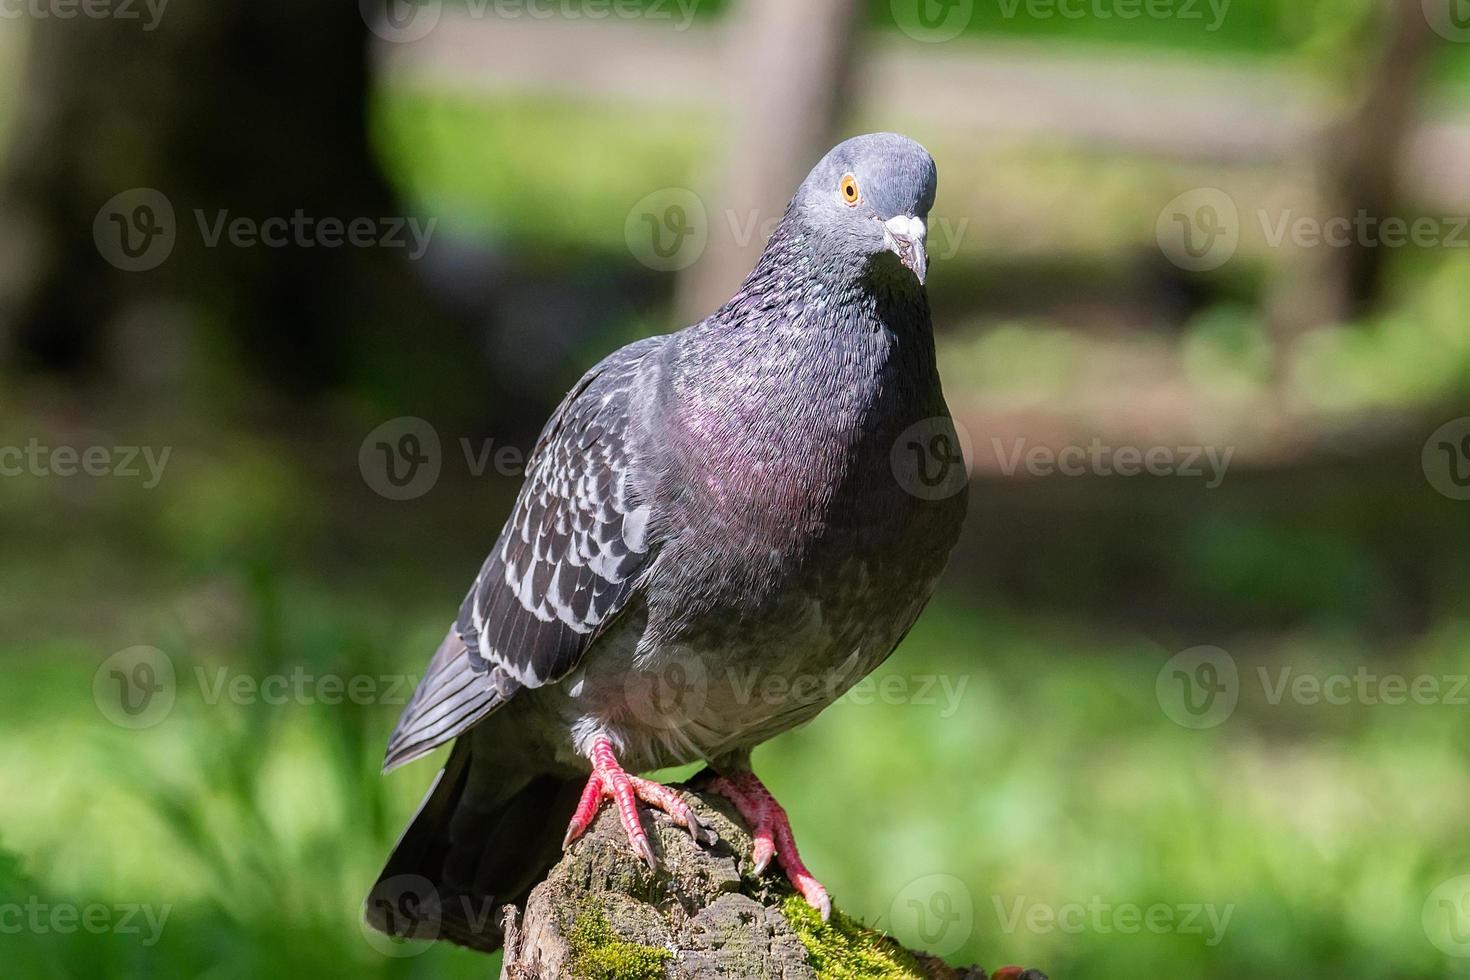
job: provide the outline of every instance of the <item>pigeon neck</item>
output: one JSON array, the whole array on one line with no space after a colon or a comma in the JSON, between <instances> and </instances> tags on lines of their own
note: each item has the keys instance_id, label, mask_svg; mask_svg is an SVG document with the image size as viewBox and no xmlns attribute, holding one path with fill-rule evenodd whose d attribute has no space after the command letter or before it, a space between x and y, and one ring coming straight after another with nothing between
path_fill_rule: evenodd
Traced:
<instances>
[{"instance_id":1,"label":"pigeon neck","mask_svg":"<svg viewBox=\"0 0 1470 980\"><path fill-rule=\"evenodd\" d=\"M796 328L804 341L821 344L843 335L855 336L883 329L913 344L932 345L929 311L924 287L888 253L875 256L856 253L803 228L799 216L789 209L755 266L735 295L707 321L721 330L752 331L765 334Z\"/></svg>"}]
</instances>

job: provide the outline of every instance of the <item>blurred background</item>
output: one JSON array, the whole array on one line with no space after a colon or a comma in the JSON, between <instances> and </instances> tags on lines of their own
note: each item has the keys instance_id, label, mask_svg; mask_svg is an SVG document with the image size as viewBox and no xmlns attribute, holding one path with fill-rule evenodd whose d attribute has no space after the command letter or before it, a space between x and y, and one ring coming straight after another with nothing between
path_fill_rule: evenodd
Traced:
<instances>
[{"instance_id":1,"label":"blurred background","mask_svg":"<svg viewBox=\"0 0 1470 980\"><path fill-rule=\"evenodd\" d=\"M536 431L569 384L614 346L703 317L736 287L800 177L838 137L883 128L920 139L939 162L929 286L947 397L969 440L971 518L939 597L876 679L755 757L789 810L808 861L846 911L957 962L1032 964L1057 977L1445 977L1470 972L1470 315L1470 7L1445 0L366 0L357 9L323 0L30 0L0 7L0 657L0 950L14 976L486 977L496 965L459 949L382 943L359 930L359 902L435 770L432 762L378 775L386 735L505 517Z\"/></svg>"}]
</instances>

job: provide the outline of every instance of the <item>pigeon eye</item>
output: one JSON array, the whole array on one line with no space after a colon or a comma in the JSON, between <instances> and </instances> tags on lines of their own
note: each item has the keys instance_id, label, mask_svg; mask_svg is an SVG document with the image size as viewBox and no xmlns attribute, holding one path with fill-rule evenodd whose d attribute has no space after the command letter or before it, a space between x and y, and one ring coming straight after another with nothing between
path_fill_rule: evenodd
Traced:
<instances>
[{"instance_id":1,"label":"pigeon eye","mask_svg":"<svg viewBox=\"0 0 1470 980\"><path fill-rule=\"evenodd\" d=\"M851 174L847 174L842 177L839 188L840 194L844 203L851 207L859 203L861 196L856 178Z\"/></svg>"}]
</instances>

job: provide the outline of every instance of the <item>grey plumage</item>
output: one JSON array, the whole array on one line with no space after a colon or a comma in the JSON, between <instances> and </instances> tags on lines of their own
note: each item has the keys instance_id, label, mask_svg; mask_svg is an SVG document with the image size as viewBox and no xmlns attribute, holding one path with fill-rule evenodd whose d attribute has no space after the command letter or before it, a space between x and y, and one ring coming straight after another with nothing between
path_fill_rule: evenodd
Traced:
<instances>
[{"instance_id":1,"label":"grey plumage","mask_svg":"<svg viewBox=\"0 0 1470 980\"><path fill-rule=\"evenodd\" d=\"M593 735L609 737L629 772L705 759L717 768L744 765L752 746L815 715L889 655L927 602L964 518L964 493L932 500L906 490L892 463L894 445L916 423L947 426L925 293L922 225L935 196L934 162L918 144L891 133L849 139L832 150L802 183L751 275L729 303L698 325L622 348L592 369L564 400L540 436L515 508L391 739L386 768L407 762L460 735L451 762L369 898L368 917L382 929L390 879L411 874L433 883L437 931L456 942L491 950L500 940L491 927L475 926L471 907L520 899L547 864L574 800ZM692 690L671 707L642 697L636 678L676 670ZM768 676L784 679L785 697L751 696Z\"/></svg>"},{"instance_id":2,"label":"grey plumage","mask_svg":"<svg viewBox=\"0 0 1470 980\"><path fill-rule=\"evenodd\" d=\"M388 770L422 755L469 728L525 687L538 687L561 678L624 605L649 554L646 528L651 506L641 498L627 461L625 437L629 421L629 396L644 354L664 340L651 338L615 352L591 370L565 398L537 440L514 511L461 606L461 610L391 738L385 764Z\"/></svg>"}]
</instances>

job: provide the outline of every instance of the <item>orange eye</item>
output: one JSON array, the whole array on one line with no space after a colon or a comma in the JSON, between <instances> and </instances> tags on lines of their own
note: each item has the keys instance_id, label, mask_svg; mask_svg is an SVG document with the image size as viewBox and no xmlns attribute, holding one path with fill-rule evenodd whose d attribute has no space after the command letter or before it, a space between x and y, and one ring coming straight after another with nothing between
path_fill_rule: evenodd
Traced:
<instances>
[{"instance_id":1,"label":"orange eye","mask_svg":"<svg viewBox=\"0 0 1470 980\"><path fill-rule=\"evenodd\" d=\"M842 199L849 207L856 206L861 198L860 192L856 178L851 174L847 174L842 177L839 187L839 192Z\"/></svg>"}]
</instances>

